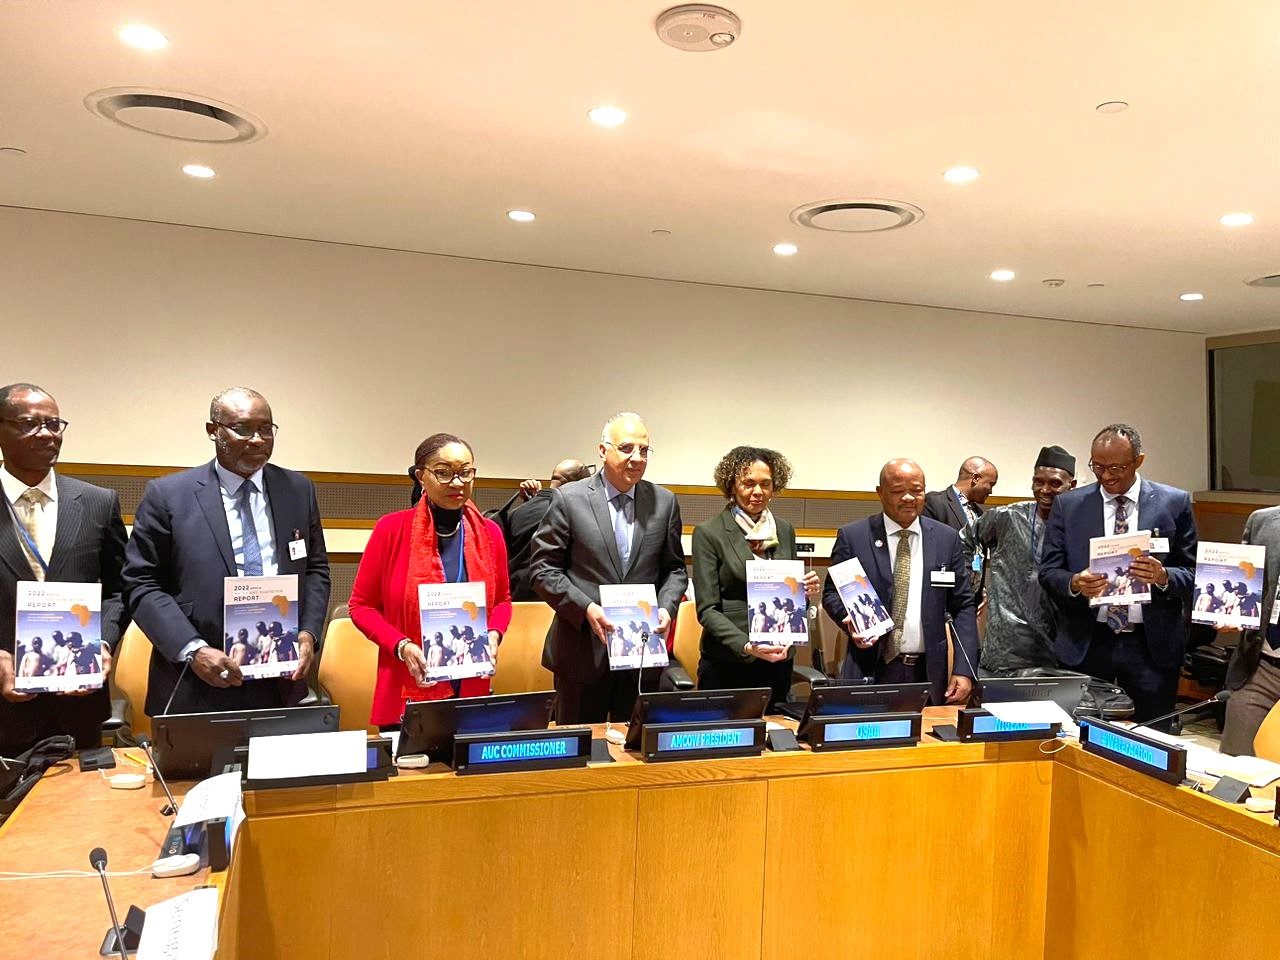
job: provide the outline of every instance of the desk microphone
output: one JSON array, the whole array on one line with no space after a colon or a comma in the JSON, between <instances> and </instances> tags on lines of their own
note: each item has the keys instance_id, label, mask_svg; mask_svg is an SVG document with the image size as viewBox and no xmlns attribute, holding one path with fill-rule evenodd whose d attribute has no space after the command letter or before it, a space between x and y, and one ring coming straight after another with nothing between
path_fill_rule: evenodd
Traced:
<instances>
[{"instance_id":1,"label":"desk microphone","mask_svg":"<svg viewBox=\"0 0 1280 960\"><path fill-rule=\"evenodd\" d=\"M113 928L116 938L116 946L122 960L128 960L123 933L119 924L113 900L106 875L107 855L104 849L96 846L89 854L89 863L99 873L110 914Z\"/></svg>"},{"instance_id":2,"label":"desk microphone","mask_svg":"<svg viewBox=\"0 0 1280 960\"><path fill-rule=\"evenodd\" d=\"M160 783L169 802L159 811L165 816L176 816L178 806L156 762L151 750L151 740L144 734L136 737L138 745L142 747L147 757L156 778Z\"/></svg>"},{"instance_id":3,"label":"desk microphone","mask_svg":"<svg viewBox=\"0 0 1280 960\"><path fill-rule=\"evenodd\" d=\"M1227 701L1231 695L1231 690L1224 689L1219 691L1212 697L1200 702L1171 712L1153 719L1136 723L1135 726L1149 726L1180 715L1194 711L1211 704Z\"/></svg>"}]
</instances>

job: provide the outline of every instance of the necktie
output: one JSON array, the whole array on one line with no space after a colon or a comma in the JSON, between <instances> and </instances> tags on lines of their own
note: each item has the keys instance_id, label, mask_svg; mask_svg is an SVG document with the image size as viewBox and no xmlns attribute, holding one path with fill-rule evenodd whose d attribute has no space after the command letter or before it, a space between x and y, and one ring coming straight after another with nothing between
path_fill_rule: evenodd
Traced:
<instances>
[{"instance_id":1,"label":"necktie","mask_svg":"<svg viewBox=\"0 0 1280 960\"><path fill-rule=\"evenodd\" d=\"M615 540L624 573L629 565L630 542L629 529L633 500L624 494L619 494L612 499L616 510L614 524Z\"/></svg>"},{"instance_id":2,"label":"necktie","mask_svg":"<svg viewBox=\"0 0 1280 960\"><path fill-rule=\"evenodd\" d=\"M21 547L31 568L34 578L38 581L45 581L45 570L30 544L38 544L36 516L36 508L43 505L47 498L43 492L34 488L29 488L18 498L16 512L27 537L19 537Z\"/></svg>"},{"instance_id":3,"label":"necktie","mask_svg":"<svg viewBox=\"0 0 1280 960\"><path fill-rule=\"evenodd\" d=\"M1109 605L1107 609L1106 621L1110 629L1114 632L1125 632L1130 628L1129 619L1129 605ZM1114 531L1115 536L1129 533L1128 511L1127 507L1128 501L1127 497L1121 496L1115 499L1116 509Z\"/></svg>"},{"instance_id":4,"label":"necktie","mask_svg":"<svg viewBox=\"0 0 1280 960\"><path fill-rule=\"evenodd\" d=\"M252 481L245 480L241 485L237 494L237 510L241 523L244 560L243 567L245 576L263 576L261 549L256 530L250 499L251 494L257 490Z\"/></svg>"},{"instance_id":5,"label":"necktie","mask_svg":"<svg viewBox=\"0 0 1280 960\"><path fill-rule=\"evenodd\" d=\"M894 625L887 644L882 645L882 656L886 663L894 660L900 652L909 597L911 578L911 534L904 529L897 532L898 542L895 553L892 610L891 614Z\"/></svg>"}]
</instances>

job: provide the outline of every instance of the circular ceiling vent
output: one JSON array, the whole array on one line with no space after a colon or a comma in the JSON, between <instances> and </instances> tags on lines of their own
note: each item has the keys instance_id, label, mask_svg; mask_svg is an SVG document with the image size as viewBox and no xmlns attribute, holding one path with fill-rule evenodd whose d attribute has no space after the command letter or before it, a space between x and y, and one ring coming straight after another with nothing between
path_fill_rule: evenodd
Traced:
<instances>
[{"instance_id":1,"label":"circular ceiling vent","mask_svg":"<svg viewBox=\"0 0 1280 960\"><path fill-rule=\"evenodd\" d=\"M904 202L875 199L857 200L834 200L807 204L792 211L790 218L794 222L803 226L826 231L853 233L881 232L907 226L923 218L924 212L920 208Z\"/></svg>"},{"instance_id":2,"label":"circular ceiling vent","mask_svg":"<svg viewBox=\"0 0 1280 960\"><path fill-rule=\"evenodd\" d=\"M731 11L717 6L702 4L689 4L671 8L659 15L655 24L656 31L663 42L679 50L690 52L705 52L723 49L733 44L741 33L742 26L739 17Z\"/></svg>"},{"instance_id":3,"label":"circular ceiling vent","mask_svg":"<svg viewBox=\"0 0 1280 960\"><path fill-rule=\"evenodd\" d=\"M1280 274L1275 274L1260 277L1246 281L1247 285L1258 287L1273 288L1280 288Z\"/></svg>"},{"instance_id":4,"label":"circular ceiling vent","mask_svg":"<svg viewBox=\"0 0 1280 960\"><path fill-rule=\"evenodd\" d=\"M91 93L84 100L86 107L96 114L123 126L146 133L173 139L207 143L247 143L265 136L267 128L261 121L244 111L225 103L193 95L134 88L109 88Z\"/></svg>"}]
</instances>

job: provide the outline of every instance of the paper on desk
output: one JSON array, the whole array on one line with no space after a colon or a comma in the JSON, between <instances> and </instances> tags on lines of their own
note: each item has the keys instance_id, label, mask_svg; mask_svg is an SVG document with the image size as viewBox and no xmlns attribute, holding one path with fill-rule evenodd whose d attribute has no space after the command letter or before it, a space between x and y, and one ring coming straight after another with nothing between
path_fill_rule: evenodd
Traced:
<instances>
[{"instance_id":1,"label":"paper on desk","mask_svg":"<svg viewBox=\"0 0 1280 960\"><path fill-rule=\"evenodd\" d=\"M1032 700L1007 702L983 703L982 707L1000 720L1009 723L1061 723L1064 730L1074 729L1074 723L1071 717L1059 704L1052 700Z\"/></svg>"},{"instance_id":2,"label":"paper on desk","mask_svg":"<svg viewBox=\"0 0 1280 960\"><path fill-rule=\"evenodd\" d=\"M239 772L230 772L209 778L197 784L188 791L181 803L173 826L183 826L220 818L233 818L240 805L241 795L241 780Z\"/></svg>"},{"instance_id":3,"label":"paper on desk","mask_svg":"<svg viewBox=\"0 0 1280 960\"><path fill-rule=\"evenodd\" d=\"M1263 787L1280 778L1280 765L1257 757L1224 755L1203 745L1143 726L1137 726L1134 730L1159 741L1179 745L1186 749L1188 771L1214 777L1229 776L1255 787Z\"/></svg>"},{"instance_id":4,"label":"paper on desk","mask_svg":"<svg viewBox=\"0 0 1280 960\"><path fill-rule=\"evenodd\" d=\"M286 735L249 738L248 779L253 780L285 779L363 773L367 771L367 733L363 730Z\"/></svg>"},{"instance_id":5,"label":"paper on desk","mask_svg":"<svg viewBox=\"0 0 1280 960\"><path fill-rule=\"evenodd\" d=\"M217 944L218 889L210 887L196 889L148 907L145 912L146 918L135 960L212 960Z\"/></svg>"}]
</instances>

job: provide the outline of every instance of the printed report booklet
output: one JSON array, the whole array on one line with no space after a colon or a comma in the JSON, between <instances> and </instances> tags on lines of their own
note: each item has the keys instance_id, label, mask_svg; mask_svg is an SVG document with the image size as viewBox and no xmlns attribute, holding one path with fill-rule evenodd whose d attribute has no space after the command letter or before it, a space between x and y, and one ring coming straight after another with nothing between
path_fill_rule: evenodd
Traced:
<instances>
[{"instance_id":1,"label":"printed report booklet","mask_svg":"<svg viewBox=\"0 0 1280 960\"><path fill-rule=\"evenodd\" d=\"M667 666L669 660L665 640L657 633L658 609L655 586L651 584L633 584L607 585L600 586L601 606L607 619L613 624L613 632L607 643L610 670L633 669L641 667Z\"/></svg>"}]
</instances>

